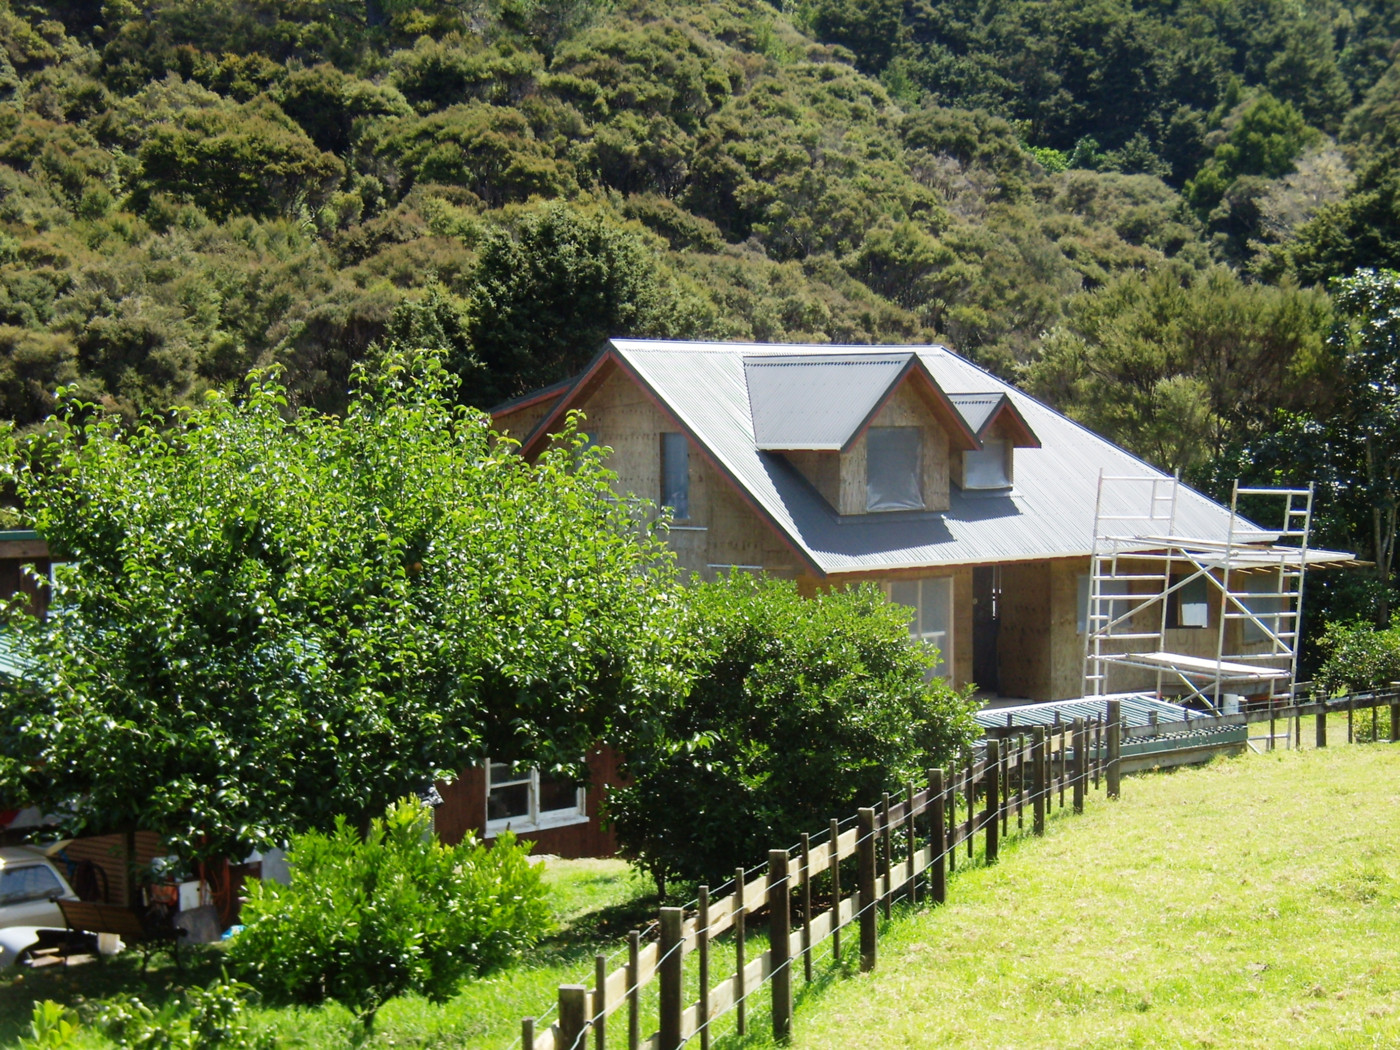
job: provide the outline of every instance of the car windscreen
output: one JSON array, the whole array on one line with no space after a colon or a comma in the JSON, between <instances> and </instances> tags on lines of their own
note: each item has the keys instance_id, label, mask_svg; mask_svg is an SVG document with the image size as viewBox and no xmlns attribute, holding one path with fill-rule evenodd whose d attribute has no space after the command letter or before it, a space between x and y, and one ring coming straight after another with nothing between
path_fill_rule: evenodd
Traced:
<instances>
[{"instance_id":1,"label":"car windscreen","mask_svg":"<svg viewBox=\"0 0 1400 1050\"><path fill-rule=\"evenodd\" d=\"M0 868L0 906L20 903L62 895L63 887L50 867L40 864Z\"/></svg>"}]
</instances>

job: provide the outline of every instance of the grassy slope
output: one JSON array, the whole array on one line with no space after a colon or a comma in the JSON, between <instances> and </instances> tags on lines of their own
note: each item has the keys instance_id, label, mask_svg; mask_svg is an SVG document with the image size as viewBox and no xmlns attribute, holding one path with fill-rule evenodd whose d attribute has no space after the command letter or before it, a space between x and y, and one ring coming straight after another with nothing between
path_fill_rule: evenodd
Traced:
<instances>
[{"instance_id":1,"label":"grassy slope","mask_svg":"<svg viewBox=\"0 0 1400 1050\"><path fill-rule=\"evenodd\" d=\"M1276 1047L1400 1046L1400 750L1382 745L1248 757L1176 774L1128 779L1120 804L1092 803L1086 817L1054 821L1049 837L1007 850L999 867L958 874L946 908L895 923L881 943L881 963L876 974L831 982L795 1017L795 1046L1123 1047L1128 1046Z\"/></svg>"}]
</instances>

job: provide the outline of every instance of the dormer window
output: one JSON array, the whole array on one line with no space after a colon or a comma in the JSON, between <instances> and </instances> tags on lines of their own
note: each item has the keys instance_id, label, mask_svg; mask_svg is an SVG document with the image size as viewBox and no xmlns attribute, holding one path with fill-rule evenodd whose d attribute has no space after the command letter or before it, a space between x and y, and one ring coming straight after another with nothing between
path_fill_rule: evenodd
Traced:
<instances>
[{"instance_id":1,"label":"dormer window","mask_svg":"<svg viewBox=\"0 0 1400 1050\"><path fill-rule=\"evenodd\" d=\"M1012 484L1010 468L1011 456L1010 442L1003 438L985 438L981 449L963 451L963 489L968 490L992 490L1009 488Z\"/></svg>"},{"instance_id":2,"label":"dormer window","mask_svg":"<svg viewBox=\"0 0 1400 1050\"><path fill-rule=\"evenodd\" d=\"M919 510L925 506L921 483L922 431L920 427L871 427L867 432L867 511Z\"/></svg>"}]
</instances>

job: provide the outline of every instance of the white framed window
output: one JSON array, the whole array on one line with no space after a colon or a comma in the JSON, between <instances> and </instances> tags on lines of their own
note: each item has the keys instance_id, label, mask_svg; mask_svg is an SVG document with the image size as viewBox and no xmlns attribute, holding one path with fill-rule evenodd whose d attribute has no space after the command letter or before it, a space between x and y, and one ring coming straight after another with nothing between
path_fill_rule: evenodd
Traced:
<instances>
[{"instance_id":1,"label":"white framed window","mask_svg":"<svg viewBox=\"0 0 1400 1050\"><path fill-rule=\"evenodd\" d=\"M505 763L487 761L486 766L486 836L490 837L509 828L516 833L586 822L586 790L568 778L542 773L536 767L520 767Z\"/></svg>"},{"instance_id":2,"label":"white framed window","mask_svg":"<svg viewBox=\"0 0 1400 1050\"><path fill-rule=\"evenodd\" d=\"M1010 443L1004 438L984 438L982 449L963 451L963 490L992 490L1009 488L1013 484L1009 470L1010 456Z\"/></svg>"},{"instance_id":3,"label":"white framed window","mask_svg":"<svg viewBox=\"0 0 1400 1050\"><path fill-rule=\"evenodd\" d=\"M924 502L921 486L922 433L919 427L871 427L867 432L867 511L923 509Z\"/></svg>"},{"instance_id":4,"label":"white framed window","mask_svg":"<svg viewBox=\"0 0 1400 1050\"><path fill-rule=\"evenodd\" d=\"M932 671L934 676L950 678L953 656L953 581L951 577L933 577L924 579L893 581L886 585L890 600L914 610L910 625L911 638L938 647L939 661Z\"/></svg>"}]
</instances>

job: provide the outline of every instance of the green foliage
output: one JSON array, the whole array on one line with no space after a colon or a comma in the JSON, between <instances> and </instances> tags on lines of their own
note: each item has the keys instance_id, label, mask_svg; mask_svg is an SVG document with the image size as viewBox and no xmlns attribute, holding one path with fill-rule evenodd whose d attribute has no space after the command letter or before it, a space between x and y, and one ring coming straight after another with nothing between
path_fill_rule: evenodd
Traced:
<instances>
[{"instance_id":1,"label":"green foliage","mask_svg":"<svg viewBox=\"0 0 1400 1050\"><path fill-rule=\"evenodd\" d=\"M103 1007L97 1023L116 1046L132 1050L270 1050L278 1044L270 1033L252 1031L244 1014L250 986L224 978L205 988L190 988L182 998L171 999L157 1011L132 995L117 996Z\"/></svg>"},{"instance_id":2,"label":"green foliage","mask_svg":"<svg viewBox=\"0 0 1400 1050\"><path fill-rule=\"evenodd\" d=\"M625 744L630 785L610 791L606 808L624 854L644 864L660 882L673 877L701 879L717 885L770 848L781 847L877 798L881 790L924 776L925 769L955 755L972 738L971 703L940 679L927 677L935 655L908 642L907 610L892 604L873 586L802 597L792 583L734 575L711 583L693 583L677 616L676 638L683 639L684 683L658 715L637 727Z\"/></svg>"},{"instance_id":3,"label":"green foliage","mask_svg":"<svg viewBox=\"0 0 1400 1050\"><path fill-rule=\"evenodd\" d=\"M508 832L489 847L470 836L457 846L445 846L434 837L426 810L416 799L404 799L372 821L364 837L341 817L329 833L314 832L294 837L287 854L292 880L287 886L260 880L252 884L242 915L246 927L231 941L230 959L269 999L315 1004L330 998L346 1005L371 1027L375 1013L389 999L413 991L439 1003L452 996L464 978L501 965L534 943L548 929L551 917L539 868L528 860L528 844L517 844Z\"/></svg>"},{"instance_id":4,"label":"green foliage","mask_svg":"<svg viewBox=\"0 0 1400 1050\"><path fill-rule=\"evenodd\" d=\"M66 1007L52 1000L46 999L34 1002L28 1036L19 1040L20 1050L62 1050L73 1045L80 1031L76 1016Z\"/></svg>"},{"instance_id":5,"label":"green foliage","mask_svg":"<svg viewBox=\"0 0 1400 1050\"><path fill-rule=\"evenodd\" d=\"M1354 621L1331 623L1323 633L1319 644L1326 657L1314 677L1315 685L1325 697L1348 692L1364 692L1389 688L1394 682L1400 682L1400 628L1393 627L1382 629Z\"/></svg>"},{"instance_id":6,"label":"green foliage","mask_svg":"<svg viewBox=\"0 0 1400 1050\"><path fill-rule=\"evenodd\" d=\"M10 698L0 738L0 782L7 798L28 800L58 814L75 833L146 829L186 856L235 856L348 813L354 821L488 753L576 771L589 747L617 724L643 716L660 645L651 626L672 595L671 559L664 545L643 532L640 509L615 499L602 459L570 428L534 467L493 437L482 414L450 408L444 371L431 359L391 356L379 371L361 371L344 419L288 413L283 389L256 375L240 399L210 395L201 406L129 430L91 406L76 404L16 459L10 475L34 525L72 566L55 587L59 614L42 623L15 611L11 627L40 669L30 689Z\"/></svg>"}]
</instances>

